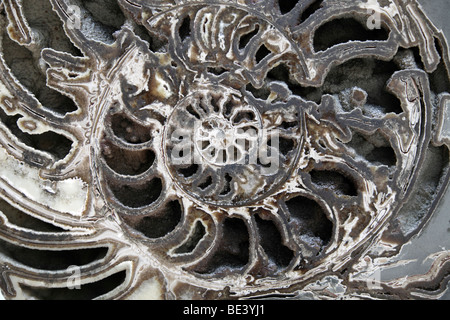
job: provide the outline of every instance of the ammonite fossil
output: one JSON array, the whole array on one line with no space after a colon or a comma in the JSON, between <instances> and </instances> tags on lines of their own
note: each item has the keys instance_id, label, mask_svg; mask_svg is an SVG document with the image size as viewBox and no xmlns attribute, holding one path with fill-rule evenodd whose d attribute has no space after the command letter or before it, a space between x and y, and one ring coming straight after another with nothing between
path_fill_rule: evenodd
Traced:
<instances>
[{"instance_id":1,"label":"ammonite fossil","mask_svg":"<svg viewBox=\"0 0 450 320\"><path fill-rule=\"evenodd\" d=\"M445 192L448 180L450 133L450 88L447 41L412 0L260 0L4 0L0 2L0 51L0 286L6 299L227 299L285 297L294 298L440 298L447 290L450 253L444 248L428 258L434 262L425 273L391 280L376 276L426 224Z\"/></svg>"}]
</instances>

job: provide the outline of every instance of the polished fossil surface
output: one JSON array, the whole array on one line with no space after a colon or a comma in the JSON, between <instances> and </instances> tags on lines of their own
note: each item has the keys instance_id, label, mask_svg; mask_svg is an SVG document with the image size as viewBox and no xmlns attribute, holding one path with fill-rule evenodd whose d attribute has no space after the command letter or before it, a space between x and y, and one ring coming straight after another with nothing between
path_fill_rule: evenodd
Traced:
<instances>
[{"instance_id":1,"label":"polished fossil surface","mask_svg":"<svg viewBox=\"0 0 450 320\"><path fill-rule=\"evenodd\" d=\"M2 0L0 7L0 161L0 287L6 299L238 299L242 298L345 299L366 298L399 299L438 298L446 295L450 254L445 247L422 259L430 264L426 270L395 278L395 268L407 268L415 258L404 252L430 224L448 184L450 133L450 87L447 43L441 32L430 22L415 1L397 0L338 1L324 0L232 0L226 1L148 0Z\"/></svg>"}]
</instances>

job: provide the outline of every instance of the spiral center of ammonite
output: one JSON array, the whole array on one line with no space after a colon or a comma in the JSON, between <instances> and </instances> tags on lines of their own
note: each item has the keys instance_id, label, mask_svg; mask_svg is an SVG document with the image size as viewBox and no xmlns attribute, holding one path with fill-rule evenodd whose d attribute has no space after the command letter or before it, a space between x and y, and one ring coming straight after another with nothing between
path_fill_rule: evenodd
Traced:
<instances>
[{"instance_id":1,"label":"spiral center of ammonite","mask_svg":"<svg viewBox=\"0 0 450 320\"><path fill-rule=\"evenodd\" d=\"M280 131L275 127L267 125L257 107L253 106L238 92L230 89L220 87L216 90L199 90L189 95L180 101L169 118L164 138L166 164L176 184L185 192L203 202L225 206L245 205L255 201L273 191L277 184L287 176L286 155L280 152ZM293 154L289 154L288 158L292 158Z\"/></svg>"},{"instance_id":2,"label":"spiral center of ammonite","mask_svg":"<svg viewBox=\"0 0 450 320\"><path fill-rule=\"evenodd\" d=\"M195 130L194 135L195 147L203 160L210 165L215 166L223 166L235 164L250 164L253 155L250 153L258 151L252 149L252 145L257 144L257 123L248 123L249 119L236 123L226 118L222 115L215 115L204 120ZM257 116L251 111L247 111L246 115L252 118Z\"/></svg>"}]
</instances>

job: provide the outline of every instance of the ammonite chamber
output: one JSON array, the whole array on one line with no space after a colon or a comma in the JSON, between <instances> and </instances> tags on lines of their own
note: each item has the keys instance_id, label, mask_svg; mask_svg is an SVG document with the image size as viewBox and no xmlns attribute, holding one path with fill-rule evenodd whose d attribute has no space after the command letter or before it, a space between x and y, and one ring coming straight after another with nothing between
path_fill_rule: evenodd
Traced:
<instances>
[{"instance_id":1,"label":"ammonite chamber","mask_svg":"<svg viewBox=\"0 0 450 320\"><path fill-rule=\"evenodd\" d=\"M413 0L316 0L251 0L193 1L182 0L2 0L0 15L0 287L6 299L144 299L337 298L440 298L447 292L450 253L445 248L426 259L434 261L426 273L388 280L379 275L381 269L403 263L395 259L404 247L429 221L447 187L450 138L450 88L447 41Z\"/></svg>"}]
</instances>

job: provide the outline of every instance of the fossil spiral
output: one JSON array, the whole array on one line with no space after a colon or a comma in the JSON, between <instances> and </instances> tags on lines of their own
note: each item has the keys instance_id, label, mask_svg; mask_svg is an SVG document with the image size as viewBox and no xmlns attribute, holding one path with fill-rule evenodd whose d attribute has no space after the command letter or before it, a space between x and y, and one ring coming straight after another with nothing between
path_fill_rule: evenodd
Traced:
<instances>
[{"instance_id":1,"label":"fossil spiral","mask_svg":"<svg viewBox=\"0 0 450 320\"><path fill-rule=\"evenodd\" d=\"M229 299L269 297L273 294L300 298L306 291L318 297L329 297L329 291L318 289L312 284L335 278L343 288L340 297L429 297L423 291L444 282L450 254L445 250L436 259L440 272L429 271L434 276L381 283L375 288L366 285L363 275L396 254L428 221L447 186L450 142L450 85L447 41L429 20L414 0L300 0L296 1L278 0L150 0L2 0L0 4L0 287L7 299ZM445 284L430 296L439 296L446 288Z\"/></svg>"}]
</instances>

